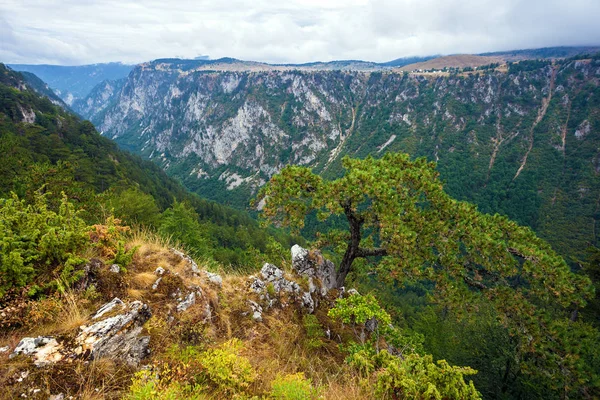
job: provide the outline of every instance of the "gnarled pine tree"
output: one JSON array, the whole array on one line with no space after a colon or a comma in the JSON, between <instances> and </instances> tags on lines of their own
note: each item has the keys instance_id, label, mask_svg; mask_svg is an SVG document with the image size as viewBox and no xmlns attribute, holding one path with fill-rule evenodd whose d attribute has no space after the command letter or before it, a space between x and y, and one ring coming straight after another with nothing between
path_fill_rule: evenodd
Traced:
<instances>
[{"instance_id":1,"label":"gnarled pine tree","mask_svg":"<svg viewBox=\"0 0 600 400\"><path fill-rule=\"evenodd\" d=\"M306 216L314 210L322 221L343 216L348 220L348 230L329 232L330 245L345 249L337 274L337 285L342 286L356 259L379 256L375 271L381 279L400 282L428 281L434 283L437 296L449 304L474 303L481 300L490 301L498 312L498 318L518 340L522 355L538 353L550 345L556 363L551 369L564 377L566 371L578 370L577 361L563 350L557 358L556 349L568 347L556 326L569 322L564 317L571 311L585 305L585 297L594 292L588 279L572 273L566 262L530 229L499 215L483 214L472 204L455 200L445 193L434 164L422 158L413 160L406 154L390 153L379 159L369 157L363 160L346 158L342 162L346 172L340 179L326 181L305 167L287 166L261 190L257 199L263 202L263 215L276 224L299 229L303 227ZM581 378L582 374L568 373L562 388Z\"/></svg>"}]
</instances>

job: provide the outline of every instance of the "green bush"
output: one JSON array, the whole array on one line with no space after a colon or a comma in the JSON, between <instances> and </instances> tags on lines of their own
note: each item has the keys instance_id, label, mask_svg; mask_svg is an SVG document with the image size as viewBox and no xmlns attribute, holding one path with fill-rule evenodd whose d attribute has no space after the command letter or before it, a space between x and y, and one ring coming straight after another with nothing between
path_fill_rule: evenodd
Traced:
<instances>
[{"instance_id":1,"label":"green bush","mask_svg":"<svg viewBox=\"0 0 600 400\"><path fill-rule=\"evenodd\" d=\"M464 381L464 375L474 375L478 372L468 367L451 366L444 360L440 360L434 363L431 355L421 356L417 354L410 354L403 359L398 357L388 356L383 362L384 367L377 373L376 392L377 398L405 398L423 400L455 400L482 399L471 380L468 384ZM388 352L382 351L380 356Z\"/></svg>"},{"instance_id":2,"label":"green bush","mask_svg":"<svg viewBox=\"0 0 600 400\"><path fill-rule=\"evenodd\" d=\"M127 400L178 400L182 399L195 400L200 400L208 398L202 392L200 387L188 384L183 384L179 382L160 378L157 374L147 370L142 370L137 372L132 380L132 384L129 389L129 393L123 397Z\"/></svg>"},{"instance_id":3,"label":"green bush","mask_svg":"<svg viewBox=\"0 0 600 400\"><path fill-rule=\"evenodd\" d=\"M39 277L44 277L47 283L49 277L69 283L77 279L79 274L75 271L75 267L86 261L76 256L89 242L87 225L77 214L73 206L64 195L57 213L48 209L46 195L37 193L32 204L28 204L14 195L9 199L0 199L0 298L11 288L29 284Z\"/></svg>"},{"instance_id":4,"label":"green bush","mask_svg":"<svg viewBox=\"0 0 600 400\"><path fill-rule=\"evenodd\" d=\"M272 383L271 397L276 400L304 400L316 398L318 392L312 386L311 381L305 377L303 373L296 373L283 376L278 376Z\"/></svg>"},{"instance_id":5,"label":"green bush","mask_svg":"<svg viewBox=\"0 0 600 400\"><path fill-rule=\"evenodd\" d=\"M202 353L201 358L201 362L206 378L211 382L217 386L218 390L227 393L233 393L242 392L255 380L255 373L248 359L240 354L244 344L238 339L233 339L224 343L219 347L215 349L210 349Z\"/></svg>"}]
</instances>

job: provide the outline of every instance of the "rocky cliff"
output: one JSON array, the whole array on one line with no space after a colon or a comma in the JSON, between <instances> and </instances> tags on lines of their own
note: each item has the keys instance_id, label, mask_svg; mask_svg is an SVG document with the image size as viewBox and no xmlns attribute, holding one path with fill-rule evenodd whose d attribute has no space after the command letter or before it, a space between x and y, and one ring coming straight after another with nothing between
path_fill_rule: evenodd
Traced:
<instances>
[{"instance_id":1,"label":"rocky cliff","mask_svg":"<svg viewBox=\"0 0 600 400\"><path fill-rule=\"evenodd\" d=\"M500 212L531 226L566 253L596 241L596 214L599 195L600 149L600 56L559 61L528 61L472 72L403 73L399 71L301 71L283 68L251 71L213 70L166 61L141 64L134 69L120 89L108 85L83 102L90 107L81 110L106 136L158 163L192 189L207 197L244 207L252 193L282 167L289 163L311 166L326 176L335 176L341 173L341 158L345 155L362 157L390 151L403 151L437 161L448 191L455 197L476 202L486 212Z\"/></svg>"}]
</instances>

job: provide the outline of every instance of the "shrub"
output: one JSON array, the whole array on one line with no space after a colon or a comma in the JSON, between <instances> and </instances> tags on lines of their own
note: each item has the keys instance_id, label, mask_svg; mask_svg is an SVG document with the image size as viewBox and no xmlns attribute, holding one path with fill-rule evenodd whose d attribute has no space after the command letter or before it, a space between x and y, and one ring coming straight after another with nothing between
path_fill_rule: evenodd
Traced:
<instances>
[{"instance_id":1,"label":"shrub","mask_svg":"<svg viewBox=\"0 0 600 400\"><path fill-rule=\"evenodd\" d=\"M362 344L365 344L366 334L366 324L369 320L376 319L379 325L386 327L391 323L391 317L385 310L381 308L374 296L370 294L363 296L359 294L353 294L348 297L337 299L335 305L328 313L329 317L339 320L345 324L351 324L360 328L360 333L354 332ZM377 330L376 335L380 334Z\"/></svg>"},{"instance_id":2,"label":"shrub","mask_svg":"<svg viewBox=\"0 0 600 400\"><path fill-rule=\"evenodd\" d=\"M271 398L278 400L304 400L316 398L318 392L312 386L311 381L305 377L303 373L296 373L283 376L278 376L272 383Z\"/></svg>"},{"instance_id":3,"label":"shrub","mask_svg":"<svg viewBox=\"0 0 600 400\"><path fill-rule=\"evenodd\" d=\"M178 400L183 399L196 400L207 399L198 386L178 382L162 378L157 374L147 370L141 370L135 374L130 387L129 392L124 398L127 400Z\"/></svg>"},{"instance_id":4,"label":"shrub","mask_svg":"<svg viewBox=\"0 0 600 400\"><path fill-rule=\"evenodd\" d=\"M255 374L249 360L240 354L244 344L238 339L231 339L215 349L210 349L204 352L201 356L201 363L204 369L204 373L207 379L217 386L219 390L229 393L235 393L243 391L255 380Z\"/></svg>"},{"instance_id":5,"label":"shrub","mask_svg":"<svg viewBox=\"0 0 600 400\"><path fill-rule=\"evenodd\" d=\"M376 394L378 398L406 398L422 400L440 400L444 399L451 400L482 399L471 381L467 384L464 380L464 376L476 374L478 372L468 367L451 366L444 359L434 363L431 355L421 356L417 354L410 354L403 359L390 356L383 360L384 367L377 373ZM384 351L380 354L388 353Z\"/></svg>"},{"instance_id":6,"label":"shrub","mask_svg":"<svg viewBox=\"0 0 600 400\"><path fill-rule=\"evenodd\" d=\"M48 209L46 195L38 192L35 196L33 204L28 204L14 195L9 199L0 199L0 298L10 288L29 284L36 278L42 276L58 278L64 272L60 278L69 283L78 278L75 267L85 261L75 255L82 250L87 242L87 233L88 229L85 223L77 214L73 206L64 195L57 213Z\"/></svg>"}]
</instances>

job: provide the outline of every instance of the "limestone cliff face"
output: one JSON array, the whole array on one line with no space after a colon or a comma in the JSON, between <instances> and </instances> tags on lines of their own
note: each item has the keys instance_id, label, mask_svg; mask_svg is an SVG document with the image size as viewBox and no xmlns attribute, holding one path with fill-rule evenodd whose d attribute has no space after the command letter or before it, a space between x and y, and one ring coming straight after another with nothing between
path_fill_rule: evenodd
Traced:
<instances>
[{"instance_id":1,"label":"limestone cliff face","mask_svg":"<svg viewBox=\"0 0 600 400\"><path fill-rule=\"evenodd\" d=\"M557 219L578 218L580 223L575 236L585 235L590 239L595 226L594 205L600 193L596 175L600 170L600 57L554 62L528 61L513 65L506 70L494 70L471 74L407 74L394 72L261 70L257 71L201 71L175 63L164 62L143 64L135 68L119 90L101 91L102 101L87 99L86 104L104 104L85 111L103 134L155 161L202 195L243 205L254 190L285 165L290 163L309 166L326 175L335 176L341 173L341 158L346 155L363 157L389 151L403 151L437 161L448 190L455 196L479 203L484 211L502 212L551 236ZM574 204L579 211L567 217Z\"/></svg>"}]
</instances>

